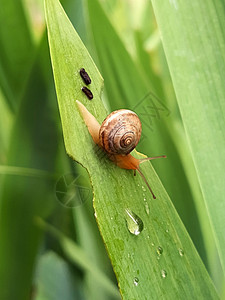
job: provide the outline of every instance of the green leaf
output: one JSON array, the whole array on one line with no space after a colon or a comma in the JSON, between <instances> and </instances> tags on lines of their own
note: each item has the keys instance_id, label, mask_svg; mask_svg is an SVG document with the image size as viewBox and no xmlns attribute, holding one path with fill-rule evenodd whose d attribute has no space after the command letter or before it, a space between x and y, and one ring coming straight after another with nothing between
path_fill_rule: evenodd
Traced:
<instances>
[{"instance_id":1,"label":"green leaf","mask_svg":"<svg viewBox=\"0 0 225 300\"><path fill-rule=\"evenodd\" d=\"M79 247L75 242L64 235L62 233L52 226L46 223L41 219L37 217L36 221L37 225L42 228L49 231L50 232L57 237L65 254L71 261L77 265L84 271L89 273L93 275L95 279L94 279L96 283L100 284L101 288L104 288L109 294L110 292L110 296L113 296L117 298L119 294L115 286L108 278L97 266L95 262L89 258L83 248Z\"/></svg>"},{"instance_id":2,"label":"green leaf","mask_svg":"<svg viewBox=\"0 0 225 300\"><path fill-rule=\"evenodd\" d=\"M0 174L14 175L31 177L44 178L48 178L48 179L52 178L53 179L57 179L57 174L51 173L44 170L28 168L13 166L4 166L0 165Z\"/></svg>"},{"instance_id":3,"label":"green leaf","mask_svg":"<svg viewBox=\"0 0 225 300\"><path fill-rule=\"evenodd\" d=\"M224 271L225 269L225 237L224 233L225 219L225 209L224 188L225 176L223 159L225 155L225 141L224 137L225 119L225 87L224 83L225 71L225 58L224 54L225 34L225 18L224 5L222 1L208 0L203 2L199 0L191 3L179 1L158 1L152 0L159 28L161 32L162 40L169 66L176 94L192 153L204 198L213 227L218 248Z\"/></svg>"},{"instance_id":4,"label":"green leaf","mask_svg":"<svg viewBox=\"0 0 225 300\"><path fill-rule=\"evenodd\" d=\"M35 50L25 15L22 0L0 0L0 8L1 6L0 15L0 83L9 107L13 110L17 107L17 102L25 85L31 65L34 59L34 50Z\"/></svg>"},{"instance_id":5,"label":"green leaf","mask_svg":"<svg viewBox=\"0 0 225 300\"><path fill-rule=\"evenodd\" d=\"M41 257L38 263L36 283L36 289L37 289L36 293L35 300L63 300L61 299L68 300L73 300L75 295L77 299L82 299L79 292L76 290L79 290L79 282L76 282L76 289L74 285L68 264L54 252L48 252Z\"/></svg>"},{"instance_id":6,"label":"green leaf","mask_svg":"<svg viewBox=\"0 0 225 300\"><path fill-rule=\"evenodd\" d=\"M76 233L77 240L80 245L87 256L88 260L94 262L96 266L93 268L92 272L86 272L83 287L86 300L90 299L90 300L94 299L103 300L108 299L112 294L118 298L120 293L115 293L116 289L114 284L114 293L112 293L112 289L110 289L110 295L109 293L109 289L104 288L103 284L105 281L100 280L96 281L96 277L99 277L97 271L98 270L105 273L109 278L115 279L112 273L112 267L103 243L94 217L92 202L92 193L90 193L91 199L88 199L85 203L85 205L80 206L73 210L74 226Z\"/></svg>"},{"instance_id":7,"label":"green leaf","mask_svg":"<svg viewBox=\"0 0 225 300\"><path fill-rule=\"evenodd\" d=\"M12 126L13 116L12 112L11 111L8 106L7 102L4 97L1 90L0 91L0 109L1 113L0 124L0 164L4 164L6 163L6 159L9 141L10 134Z\"/></svg>"},{"instance_id":8,"label":"green leaf","mask_svg":"<svg viewBox=\"0 0 225 300\"><path fill-rule=\"evenodd\" d=\"M158 199L153 200L140 176L134 177L132 172L120 169L111 162L93 142L81 117L75 102L77 99L84 103L98 121L102 121L106 115L100 99L100 93L102 86L102 78L84 46L62 8L59 2L54 0L45 0L45 7L51 56L66 148L68 154L79 162L88 170L93 187L96 218L118 280L120 291L124 299L148 299L150 294L153 299L165 297L169 299L180 298L198 298L217 299L217 295L213 285L191 241L172 204L150 163L143 165L142 170L146 177L151 179L151 185ZM92 101L87 100L86 96L80 90L84 85L78 71L83 67L87 70L92 80L90 88L94 96ZM135 156L140 158L144 155L134 153Z\"/></svg>"}]
</instances>

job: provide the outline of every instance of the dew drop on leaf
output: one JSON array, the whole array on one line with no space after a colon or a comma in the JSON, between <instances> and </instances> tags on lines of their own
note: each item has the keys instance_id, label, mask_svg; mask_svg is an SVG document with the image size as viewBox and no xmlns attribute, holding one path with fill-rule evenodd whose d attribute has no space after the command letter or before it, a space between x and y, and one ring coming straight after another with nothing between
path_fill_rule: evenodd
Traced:
<instances>
[{"instance_id":1,"label":"dew drop on leaf","mask_svg":"<svg viewBox=\"0 0 225 300\"><path fill-rule=\"evenodd\" d=\"M136 276L133 281L134 285L137 286L138 286L139 282L139 280Z\"/></svg>"},{"instance_id":2,"label":"dew drop on leaf","mask_svg":"<svg viewBox=\"0 0 225 300\"><path fill-rule=\"evenodd\" d=\"M163 251L163 248L160 246L159 245L156 251L159 256L162 255Z\"/></svg>"},{"instance_id":3,"label":"dew drop on leaf","mask_svg":"<svg viewBox=\"0 0 225 300\"><path fill-rule=\"evenodd\" d=\"M184 252L183 249L179 248L178 251L180 256L184 256Z\"/></svg>"},{"instance_id":4,"label":"dew drop on leaf","mask_svg":"<svg viewBox=\"0 0 225 300\"><path fill-rule=\"evenodd\" d=\"M146 188L143 186L142 185L142 189L145 193L146 192Z\"/></svg>"},{"instance_id":5,"label":"dew drop on leaf","mask_svg":"<svg viewBox=\"0 0 225 300\"><path fill-rule=\"evenodd\" d=\"M161 276L162 278L166 278L167 277L167 273L166 270L161 270Z\"/></svg>"},{"instance_id":6,"label":"dew drop on leaf","mask_svg":"<svg viewBox=\"0 0 225 300\"><path fill-rule=\"evenodd\" d=\"M147 201L145 204L145 210L147 214L148 216L150 212L150 211Z\"/></svg>"},{"instance_id":7,"label":"dew drop on leaf","mask_svg":"<svg viewBox=\"0 0 225 300\"><path fill-rule=\"evenodd\" d=\"M143 229L144 225L143 226L143 221L133 212L129 209L126 209L125 212L126 213L125 216L127 227L130 233L134 234L135 235L139 235Z\"/></svg>"}]
</instances>

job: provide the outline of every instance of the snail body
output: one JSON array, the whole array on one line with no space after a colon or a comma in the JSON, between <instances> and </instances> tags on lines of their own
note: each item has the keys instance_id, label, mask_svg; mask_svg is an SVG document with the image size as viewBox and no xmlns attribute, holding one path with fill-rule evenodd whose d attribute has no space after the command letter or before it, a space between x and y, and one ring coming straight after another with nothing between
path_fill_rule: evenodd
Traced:
<instances>
[{"instance_id":1,"label":"snail body","mask_svg":"<svg viewBox=\"0 0 225 300\"><path fill-rule=\"evenodd\" d=\"M124 109L117 110L108 115L103 122L101 126L95 118L86 108L80 101L76 101L84 121L87 126L90 133L95 144L99 145L108 155L111 160L119 167L124 169L128 169L137 170L144 180L153 196L153 198L156 198L151 189L146 179L140 169L139 165L145 161L167 156L162 156L152 157L141 159L137 159L130 154L130 153L137 145L140 139L142 127L141 122L136 113L132 111Z\"/></svg>"}]
</instances>

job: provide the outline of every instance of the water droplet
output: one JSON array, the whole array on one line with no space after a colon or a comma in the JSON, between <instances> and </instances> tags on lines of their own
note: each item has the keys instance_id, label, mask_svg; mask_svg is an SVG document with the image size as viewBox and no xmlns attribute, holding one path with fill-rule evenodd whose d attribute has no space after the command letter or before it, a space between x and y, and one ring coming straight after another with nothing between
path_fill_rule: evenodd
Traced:
<instances>
[{"instance_id":1,"label":"water droplet","mask_svg":"<svg viewBox=\"0 0 225 300\"><path fill-rule=\"evenodd\" d=\"M157 251L156 251L159 256L161 256L163 252L163 248L159 246L158 245Z\"/></svg>"},{"instance_id":2,"label":"water droplet","mask_svg":"<svg viewBox=\"0 0 225 300\"><path fill-rule=\"evenodd\" d=\"M136 276L133 281L134 285L137 286L138 286L139 282L139 280Z\"/></svg>"},{"instance_id":3,"label":"water droplet","mask_svg":"<svg viewBox=\"0 0 225 300\"><path fill-rule=\"evenodd\" d=\"M184 256L184 252L183 249L179 248L178 251L180 256Z\"/></svg>"},{"instance_id":4,"label":"water droplet","mask_svg":"<svg viewBox=\"0 0 225 300\"><path fill-rule=\"evenodd\" d=\"M95 218L97 218L97 213L95 211L94 214Z\"/></svg>"},{"instance_id":5,"label":"water droplet","mask_svg":"<svg viewBox=\"0 0 225 300\"><path fill-rule=\"evenodd\" d=\"M166 278L167 276L167 274L166 270L161 270L161 274L162 278Z\"/></svg>"},{"instance_id":6,"label":"water droplet","mask_svg":"<svg viewBox=\"0 0 225 300\"><path fill-rule=\"evenodd\" d=\"M147 201L147 199L144 197L145 209L145 210L147 214L148 216L150 211ZM142 195L144 196L144 194Z\"/></svg>"},{"instance_id":7,"label":"water droplet","mask_svg":"<svg viewBox=\"0 0 225 300\"><path fill-rule=\"evenodd\" d=\"M148 216L150 212L150 211L147 201L145 204L145 210L147 214Z\"/></svg>"},{"instance_id":8,"label":"water droplet","mask_svg":"<svg viewBox=\"0 0 225 300\"><path fill-rule=\"evenodd\" d=\"M155 244L153 243L150 244L153 246L155 246Z\"/></svg>"},{"instance_id":9,"label":"water droplet","mask_svg":"<svg viewBox=\"0 0 225 300\"><path fill-rule=\"evenodd\" d=\"M139 235L143 229L144 226L142 220L134 213L131 210L127 209L125 210L126 214L125 217L126 219L127 227L130 232L131 233L135 235Z\"/></svg>"},{"instance_id":10,"label":"water droplet","mask_svg":"<svg viewBox=\"0 0 225 300\"><path fill-rule=\"evenodd\" d=\"M146 192L146 188L143 186L142 185L142 189L145 193Z\"/></svg>"},{"instance_id":11,"label":"water droplet","mask_svg":"<svg viewBox=\"0 0 225 300\"><path fill-rule=\"evenodd\" d=\"M170 232L168 231L170 230L166 229L166 233Z\"/></svg>"}]
</instances>

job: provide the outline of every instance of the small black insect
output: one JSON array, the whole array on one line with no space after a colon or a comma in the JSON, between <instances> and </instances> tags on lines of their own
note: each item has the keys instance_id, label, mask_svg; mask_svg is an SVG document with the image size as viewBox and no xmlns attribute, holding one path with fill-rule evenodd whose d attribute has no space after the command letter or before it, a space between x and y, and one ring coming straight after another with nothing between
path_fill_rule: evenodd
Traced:
<instances>
[{"instance_id":1,"label":"small black insect","mask_svg":"<svg viewBox=\"0 0 225 300\"><path fill-rule=\"evenodd\" d=\"M91 84L91 80L88 74L83 67L82 69L81 67L80 71L80 75L86 85L87 85Z\"/></svg>"},{"instance_id":2,"label":"small black insect","mask_svg":"<svg viewBox=\"0 0 225 300\"><path fill-rule=\"evenodd\" d=\"M93 99L93 95L91 91L86 87L82 87L82 90L88 98L89 100Z\"/></svg>"}]
</instances>

